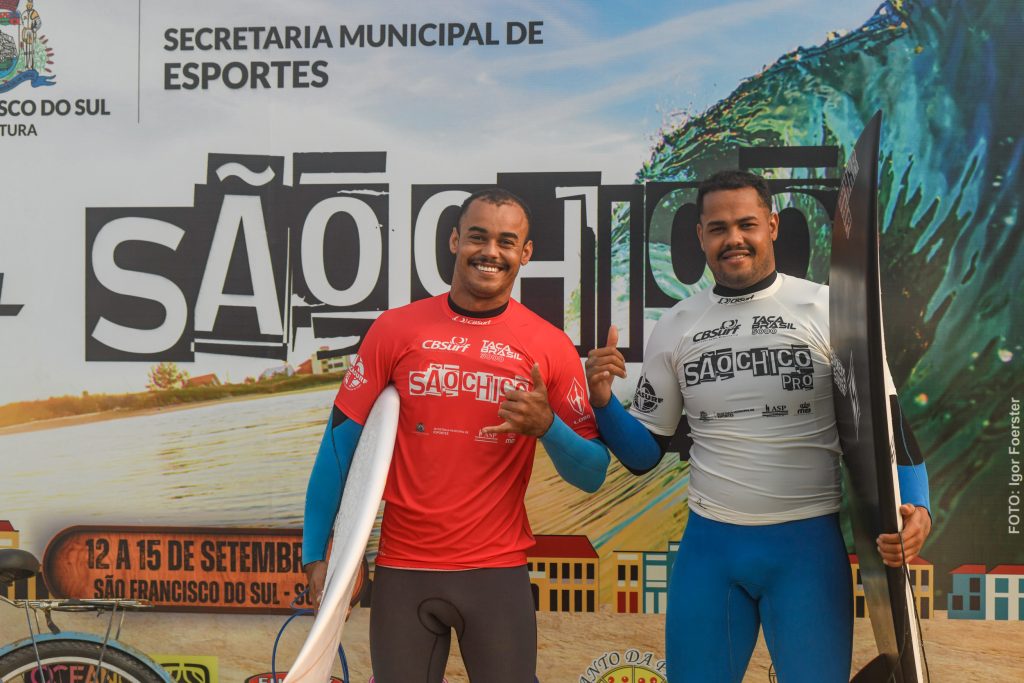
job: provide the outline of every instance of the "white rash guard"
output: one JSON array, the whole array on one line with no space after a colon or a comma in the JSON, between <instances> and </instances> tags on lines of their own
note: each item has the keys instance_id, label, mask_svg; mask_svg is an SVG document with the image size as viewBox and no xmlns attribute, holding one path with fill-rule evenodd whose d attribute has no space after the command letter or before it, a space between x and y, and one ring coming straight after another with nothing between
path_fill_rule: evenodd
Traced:
<instances>
[{"instance_id":1,"label":"white rash guard","mask_svg":"<svg viewBox=\"0 0 1024 683\"><path fill-rule=\"evenodd\" d=\"M654 434L673 435L684 407L694 444L691 453L689 509L713 520L742 525L765 525L797 520L837 512L840 504L840 448L834 417L829 340L828 287L781 274L766 289L739 296L721 296L708 289L678 303L663 315L654 330L646 350L642 373L630 412Z\"/></svg>"}]
</instances>

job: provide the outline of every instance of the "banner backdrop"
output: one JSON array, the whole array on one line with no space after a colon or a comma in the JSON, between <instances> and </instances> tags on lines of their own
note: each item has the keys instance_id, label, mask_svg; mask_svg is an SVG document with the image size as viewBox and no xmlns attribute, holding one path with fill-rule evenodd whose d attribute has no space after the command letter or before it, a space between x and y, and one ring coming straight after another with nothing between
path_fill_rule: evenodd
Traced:
<instances>
[{"instance_id":1,"label":"banner backdrop","mask_svg":"<svg viewBox=\"0 0 1024 683\"><path fill-rule=\"evenodd\" d=\"M184 672L188 656L221 658L219 666L195 665L237 680L267 672L276 614L304 605L300 534L306 481L337 384L368 326L381 311L448 290L452 262L446 242L460 202L476 188L500 183L525 198L535 213L534 260L522 270L514 296L568 333L583 357L616 323L632 373L615 387L623 402L632 398L647 333L665 309L713 283L696 240L695 183L718 169L741 166L768 176L780 214L779 269L827 283L830 233L845 158L871 114L883 110L881 211L883 304L892 372L931 471L934 530L915 575L922 619L1023 620L1024 614L1020 424L1022 319L1016 293L1023 275L1021 208L1023 9L1013 0L850 1L778 0L617 3L397 2L96 3L0 1L0 353L4 357L0 396L0 545L24 547L42 558L47 579L13 586L9 594L146 597L163 611L142 619L142 636ZM540 449L527 501L538 544L530 565L541 630L540 679L595 681L608 674L661 676L667 575L687 518L688 464L674 453L640 479L613 464L604 488L590 497L564 484ZM364 613L346 633L358 681L369 678ZM0 635L18 637L22 615L0 608ZM228 642L194 638L226 628L239 635ZM686 456L685 420L673 446Z\"/></svg>"}]
</instances>

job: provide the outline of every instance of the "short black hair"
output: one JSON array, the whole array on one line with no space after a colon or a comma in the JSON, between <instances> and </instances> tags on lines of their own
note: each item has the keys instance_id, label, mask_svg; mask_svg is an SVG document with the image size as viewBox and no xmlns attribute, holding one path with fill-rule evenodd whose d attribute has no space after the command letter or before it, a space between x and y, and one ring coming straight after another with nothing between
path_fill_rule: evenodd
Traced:
<instances>
[{"instance_id":1,"label":"short black hair","mask_svg":"<svg viewBox=\"0 0 1024 683\"><path fill-rule=\"evenodd\" d=\"M756 174L741 170L723 170L715 173L699 183L698 187L697 202L698 216L703 215L703 201L705 196L715 191L751 188L756 191L763 206L772 212L772 198L771 193L764 178Z\"/></svg>"},{"instance_id":2,"label":"short black hair","mask_svg":"<svg viewBox=\"0 0 1024 683\"><path fill-rule=\"evenodd\" d=\"M522 198L504 188L496 187L491 187L475 191L466 198L460 208L455 227L458 232L462 219L473 202L480 200L498 206L506 204L513 204L519 207L524 213L527 223L526 239L528 241L533 221L532 214L528 206Z\"/></svg>"}]
</instances>

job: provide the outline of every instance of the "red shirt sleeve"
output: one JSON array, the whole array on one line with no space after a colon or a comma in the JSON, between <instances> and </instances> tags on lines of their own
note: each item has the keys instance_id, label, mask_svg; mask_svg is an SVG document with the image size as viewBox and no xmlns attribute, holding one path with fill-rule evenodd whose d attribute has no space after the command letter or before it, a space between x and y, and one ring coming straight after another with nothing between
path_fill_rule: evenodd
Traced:
<instances>
[{"instance_id":1,"label":"red shirt sleeve","mask_svg":"<svg viewBox=\"0 0 1024 683\"><path fill-rule=\"evenodd\" d=\"M586 387L586 380L581 361L574 345L564 333L556 328L554 337L549 344L549 379L546 379L549 403L556 414L579 435L587 439L598 438L595 416L589 402Z\"/></svg>"},{"instance_id":2,"label":"red shirt sleeve","mask_svg":"<svg viewBox=\"0 0 1024 683\"><path fill-rule=\"evenodd\" d=\"M335 400L335 405L350 418L363 425L373 405L379 395L392 379L392 374L401 344L400 338L391 322L392 316L386 311L369 329L356 354L352 356L352 362L344 377Z\"/></svg>"}]
</instances>

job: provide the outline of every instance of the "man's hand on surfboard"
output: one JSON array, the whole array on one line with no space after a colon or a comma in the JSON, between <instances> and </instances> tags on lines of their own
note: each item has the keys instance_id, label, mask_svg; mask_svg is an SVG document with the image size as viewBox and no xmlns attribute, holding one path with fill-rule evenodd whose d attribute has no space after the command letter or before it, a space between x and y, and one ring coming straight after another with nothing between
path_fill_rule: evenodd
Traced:
<instances>
[{"instance_id":1,"label":"man's hand on surfboard","mask_svg":"<svg viewBox=\"0 0 1024 683\"><path fill-rule=\"evenodd\" d=\"M499 407L498 416L505 421L500 424L483 428L480 432L487 434L510 432L539 437L546 433L554 420L554 416L548 401L548 393L540 373L539 366L535 363L532 368L533 391L508 390L504 400Z\"/></svg>"},{"instance_id":2,"label":"man's hand on surfboard","mask_svg":"<svg viewBox=\"0 0 1024 683\"><path fill-rule=\"evenodd\" d=\"M319 560L307 564L304 568L307 578L307 589L310 602L314 610L318 610L323 597L328 562L324 560Z\"/></svg>"},{"instance_id":3,"label":"man's hand on surfboard","mask_svg":"<svg viewBox=\"0 0 1024 683\"><path fill-rule=\"evenodd\" d=\"M626 365L624 357L617 349L618 339L618 331L616 326L612 325L609 329L606 345L590 351L585 366L591 405L598 408L606 406L611 399L612 394L611 389L612 383L615 377L626 378Z\"/></svg>"},{"instance_id":4,"label":"man's hand on surfboard","mask_svg":"<svg viewBox=\"0 0 1024 683\"><path fill-rule=\"evenodd\" d=\"M891 567L899 567L914 560L918 555L931 530L931 518L927 509L907 503L900 506L900 513L903 518L902 547L901 551L900 534L882 534L877 537L877 546L884 563ZM903 550L906 554L905 562L903 558Z\"/></svg>"},{"instance_id":5,"label":"man's hand on surfboard","mask_svg":"<svg viewBox=\"0 0 1024 683\"><path fill-rule=\"evenodd\" d=\"M316 613L320 608L324 595L328 562L324 560L308 563L304 569L307 576L308 593L310 602ZM367 574L368 569L364 557L364 561L353 580L353 588L349 606L346 611L345 620L347 621L353 607L359 602L365 583L368 579Z\"/></svg>"}]
</instances>

